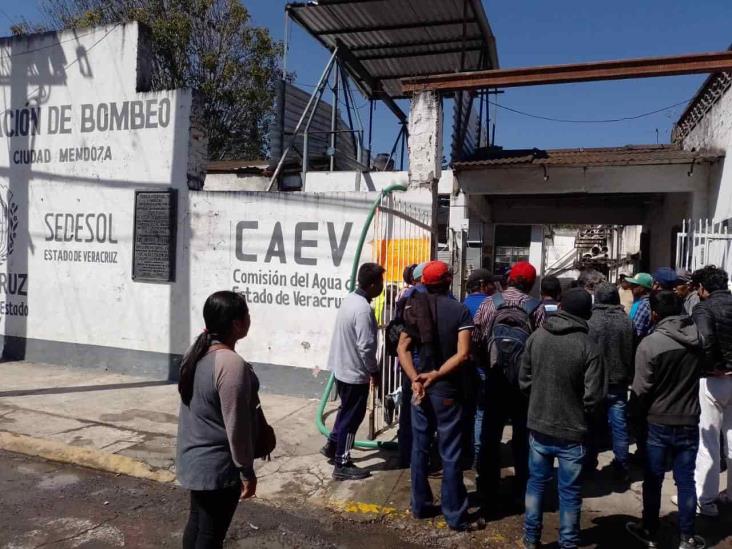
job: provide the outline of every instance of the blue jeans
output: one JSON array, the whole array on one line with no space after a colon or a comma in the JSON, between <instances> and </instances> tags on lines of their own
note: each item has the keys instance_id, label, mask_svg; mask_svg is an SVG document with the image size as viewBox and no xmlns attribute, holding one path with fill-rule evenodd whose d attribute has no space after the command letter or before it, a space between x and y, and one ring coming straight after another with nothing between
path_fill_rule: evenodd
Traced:
<instances>
[{"instance_id":1,"label":"blue jeans","mask_svg":"<svg viewBox=\"0 0 732 549\"><path fill-rule=\"evenodd\" d=\"M462 407L457 400L428 392L419 406L412 406L412 439L411 474L411 506L413 515L417 518L427 517L434 500L428 480L428 467L430 450L435 433L438 432L438 447L443 467L443 475L441 487L441 499L442 511L449 526L453 528L462 528L467 522L468 500L461 467L462 439Z\"/></svg>"},{"instance_id":2,"label":"blue jeans","mask_svg":"<svg viewBox=\"0 0 732 549\"><path fill-rule=\"evenodd\" d=\"M621 465L627 469L629 460L629 439L626 410L627 400L627 390L625 386L619 385L609 385L606 399L608 406L608 422L611 431L614 456L616 461Z\"/></svg>"},{"instance_id":3,"label":"blue jeans","mask_svg":"<svg viewBox=\"0 0 732 549\"><path fill-rule=\"evenodd\" d=\"M590 431L587 438L587 456L585 465L588 470L594 470L598 463L598 455L603 437L605 421L611 430L613 452L616 461L627 470L629 459L629 438L626 408L627 404L627 390L625 386L614 384L609 386L605 402L606 408L606 413L591 417Z\"/></svg>"},{"instance_id":4,"label":"blue jeans","mask_svg":"<svg viewBox=\"0 0 732 549\"><path fill-rule=\"evenodd\" d=\"M579 545L580 515L582 501L581 492L582 485L581 478L586 449L582 443L560 439L532 431L529 440L529 473L525 501L525 518L524 535L527 542L540 543L543 519L543 499L545 490L552 477L554 458L558 458L558 485L560 516L559 543L561 548L574 548Z\"/></svg>"},{"instance_id":5,"label":"blue jeans","mask_svg":"<svg viewBox=\"0 0 732 549\"><path fill-rule=\"evenodd\" d=\"M482 443L482 426L487 397L486 393L487 375L485 370L480 367L476 367L477 377L477 387L476 408L475 413L473 437L474 457L477 461L480 451Z\"/></svg>"},{"instance_id":6,"label":"blue jeans","mask_svg":"<svg viewBox=\"0 0 732 549\"><path fill-rule=\"evenodd\" d=\"M402 388L398 432L399 460L400 467L409 467L411 458L412 446L411 406L412 392L412 385L411 381L406 374L402 372Z\"/></svg>"},{"instance_id":7,"label":"blue jeans","mask_svg":"<svg viewBox=\"0 0 732 549\"><path fill-rule=\"evenodd\" d=\"M654 536L658 530L661 499L661 490L668 462L672 463L673 475L678 491L678 522L682 539L688 539L695 534L695 517L697 501L694 479L695 464L699 443L699 426L671 426L648 423L646 450L646 459L643 486L643 525Z\"/></svg>"}]
</instances>

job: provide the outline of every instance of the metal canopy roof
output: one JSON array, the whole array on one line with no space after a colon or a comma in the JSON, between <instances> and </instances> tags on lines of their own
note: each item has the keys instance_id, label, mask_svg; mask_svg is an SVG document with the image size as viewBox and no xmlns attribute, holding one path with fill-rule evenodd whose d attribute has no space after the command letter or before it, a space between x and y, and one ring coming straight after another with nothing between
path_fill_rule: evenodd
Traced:
<instances>
[{"instance_id":1,"label":"metal canopy roof","mask_svg":"<svg viewBox=\"0 0 732 549\"><path fill-rule=\"evenodd\" d=\"M331 52L337 47L342 54L341 61L367 97L378 99L405 97L400 82L402 78L452 72L498 68L495 40L480 0L320 0L320 2L287 4L288 14Z\"/></svg>"}]
</instances>

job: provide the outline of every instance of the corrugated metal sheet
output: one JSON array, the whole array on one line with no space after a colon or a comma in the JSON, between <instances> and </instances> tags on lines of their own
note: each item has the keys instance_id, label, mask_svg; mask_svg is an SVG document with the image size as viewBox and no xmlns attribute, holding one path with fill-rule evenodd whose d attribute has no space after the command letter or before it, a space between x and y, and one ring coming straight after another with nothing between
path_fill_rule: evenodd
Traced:
<instances>
[{"instance_id":1,"label":"corrugated metal sheet","mask_svg":"<svg viewBox=\"0 0 732 549\"><path fill-rule=\"evenodd\" d=\"M497 167L504 167L528 165L600 166L621 165L643 165L702 162L714 162L725 155L721 153L703 150L695 151L686 151L675 145L635 145L631 146L608 148L560 149L552 150L529 149L519 150L503 150L492 153L487 157L481 160L461 162L453 162L452 167L456 170L464 170Z\"/></svg>"},{"instance_id":2,"label":"corrugated metal sheet","mask_svg":"<svg viewBox=\"0 0 732 549\"><path fill-rule=\"evenodd\" d=\"M486 144L486 128L480 125L480 99L468 90L456 93L454 104L453 127L451 157L453 162L468 158L474 157L479 148Z\"/></svg>"},{"instance_id":3,"label":"corrugated metal sheet","mask_svg":"<svg viewBox=\"0 0 732 549\"><path fill-rule=\"evenodd\" d=\"M299 120L312 94L293 85L282 82L278 91L275 110L276 116L270 132L271 163L273 168L281 157L284 148L288 145ZM316 110L310 128L308 139L308 155L311 168L316 169L328 162L327 151L329 144L329 134L331 126L332 106L325 101L321 101ZM358 167L351 133L339 133L336 138L336 170L352 170ZM303 137L301 133L296 140L285 161L285 166L302 166ZM349 130L348 125L339 117L337 127L339 131ZM362 153L362 159L367 157Z\"/></svg>"},{"instance_id":4,"label":"corrugated metal sheet","mask_svg":"<svg viewBox=\"0 0 732 549\"><path fill-rule=\"evenodd\" d=\"M351 2L322 0L317 4L289 4L288 9L290 15L332 52L339 40L364 67L373 83L372 87L349 66L349 72L367 94L374 98L381 90L394 98L402 97L400 78L465 70L497 68L498 64L494 38L480 0L374 0Z\"/></svg>"}]
</instances>

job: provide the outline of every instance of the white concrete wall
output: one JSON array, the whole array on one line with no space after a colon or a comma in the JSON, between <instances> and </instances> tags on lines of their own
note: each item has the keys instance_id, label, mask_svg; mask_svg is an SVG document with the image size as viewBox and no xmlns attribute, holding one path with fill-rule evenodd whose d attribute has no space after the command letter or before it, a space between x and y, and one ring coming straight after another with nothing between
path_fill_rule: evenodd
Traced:
<instances>
[{"instance_id":1,"label":"white concrete wall","mask_svg":"<svg viewBox=\"0 0 732 549\"><path fill-rule=\"evenodd\" d=\"M361 173L353 171L340 171L336 172L308 172L306 178L306 192L347 192L358 191L362 192L379 191L394 183L408 186L409 180L409 175L407 171L371 172ZM207 173L205 180L205 191L264 191L269 187L270 178L261 175L226 173ZM453 193L454 187L453 170L442 170L438 185L438 193L443 194Z\"/></svg>"},{"instance_id":2,"label":"white concrete wall","mask_svg":"<svg viewBox=\"0 0 732 549\"><path fill-rule=\"evenodd\" d=\"M322 369L326 364L332 330L340 300L345 296L360 234L376 193L249 193L191 192L191 221L193 238L191 242L191 339L202 329L202 307L207 296L216 290L229 289L245 292L251 308L252 326L249 336L241 343L240 352L252 362ZM421 206L429 213L429 191L399 193L399 198ZM370 232L361 256L361 262L371 261L373 237ZM395 222L392 237L399 238L403 225Z\"/></svg>"},{"instance_id":3,"label":"white concrete wall","mask_svg":"<svg viewBox=\"0 0 732 549\"><path fill-rule=\"evenodd\" d=\"M707 163L696 165L690 176L689 164L675 164L628 166L582 167L567 167L549 166L548 171L549 179L544 181L544 170L539 166L502 168L492 168L488 170L467 170L459 172L457 176L461 190L470 194L505 195L553 195L590 193L588 194L615 194L656 193L706 191L708 183L710 167Z\"/></svg>"},{"instance_id":4,"label":"white concrete wall","mask_svg":"<svg viewBox=\"0 0 732 549\"><path fill-rule=\"evenodd\" d=\"M50 362L107 366L115 359L119 368L150 372L148 357L174 372L170 355L181 355L203 327L202 308L206 297L214 291L235 288L248 294L254 326L240 349L249 361L321 369L325 363L338 301L345 295L360 232L376 193L276 193L200 191L206 149L192 94L187 91L137 92L149 83L143 34L136 24L119 26L1 41L2 108L7 114L0 116L0 277L0 343L22 353L36 348ZM176 281L146 282L131 280L135 190L178 190ZM143 109L129 116L125 128L99 127L99 117L112 108ZM423 209L430 223L431 191L421 189L400 193L399 198ZM30 120L31 113L38 119L37 130L15 135L15 115ZM374 178L382 188L396 178L406 182L406 173L382 173ZM363 251L362 261L372 261L372 236ZM395 223L389 237L400 239L402 223ZM37 111L22 113L27 101Z\"/></svg>"},{"instance_id":5,"label":"white concrete wall","mask_svg":"<svg viewBox=\"0 0 732 549\"><path fill-rule=\"evenodd\" d=\"M189 91L138 93L138 87L150 83L145 63L138 65L140 29L135 23L75 32L49 33L0 41L2 81L2 120L0 156L0 193L4 226L2 231L4 274L9 280L26 279L23 291L0 283L2 306L22 307L24 314L1 314L0 334L18 338L159 352L179 351L188 335L171 327L187 301L179 298L187 292L187 256L178 253L178 282L167 284L134 282L131 278L134 190L179 189L179 238L186 238L187 185L201 184L198 168L205 151L195 150L197 141L204 141L192 120L193 98ZM39 121L34 132L18 131L13 122L21 120L27 103ZM111 119L112 110L129 113L125 121ZM181 319L180 326L187 326L187 319Z\"/></svg>"},{"instance_id":6,"label":"white concrete wall","mask_svg":"<svg viewBox=\"0 0 732 549\"><path fill-rule=\"evenodd\" d=\"M732 90L728 89L722 97L712 107L682 142L682 146L686 149L710 149L725 152L726 156L711 172L707 204L708 210L705 215L702 208L698 208L693 212L694 218L709 217L717 222L732 218Z\"/></svg>"},{"instance_id":7,"label":"white concrete wall","mask_svg":"<svg viewBox=\"0 0 732 549\"><path fill-rule=\"evenodd\" d=\"M567 264L571 265L576 256L575 242L576 230L555 230L550 238L545 239L545 259L544 272L551 272L556 270L561 267L566 267ZM559 276L566 277L575 277L578 275L577 271L565 271Z\"/></svg>"},{"instance_id":8,"label":"white concrete wall","mask_svg":"<svg viewBox=\"0 0 732 549\"><path fill-rule=\"evenodd\" d=\"M270 178L265 176L248 174L224 173L207 173L205 179L204 186L204 190L209 191L221 191L225 192L234 191L266 191L270 183Z\"/></svg>"},{"instance_id":9,"label":"white concrete wall","mask_svg":"<svg viewBox=\"0 0 732 549\"><path fill-rule=\"evenodd\" d=\"M440 180L443 151L443 114L441 97L435 92L426 91L415 94L412 98L409 117L408 131L409 179L412 185L419 186L430 185L434 180Z\"/></svg>"}]
</instances>

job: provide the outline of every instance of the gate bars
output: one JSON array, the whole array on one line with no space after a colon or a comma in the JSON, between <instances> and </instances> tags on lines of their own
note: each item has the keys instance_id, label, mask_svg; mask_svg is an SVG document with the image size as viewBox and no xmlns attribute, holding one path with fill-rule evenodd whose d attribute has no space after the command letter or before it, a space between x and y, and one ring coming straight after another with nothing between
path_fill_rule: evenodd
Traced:
<instances>
[{"instance_id":1,"label":"gate bars","mask_svg":"<svg viewBox=\"0 0 732 549\"><path fill-rule=\"evenodd\" d=\"M401 391L401 370L395 358L387 356L384 341L386 327L395 314L397 301L406 286L402 278L404 268L410 264L429 261L431 246L431 213L428 209L409 204L394 197L393 191L405 191L407 187L397 184L393 184L381 191L377 199L373 202L360 236L351 273L351 288L355 289L357 273L364 245L368 241L372 247L370 260L384 266L384 291L373 303L378 329L378 347L377 356L381 370L381 382L378 388L371 387L368 411L369 440L355 442L355 447L363 449L379 448L394 449L398 446L392 441L378 441L374 439L398 420ZM326 438L330 433L324 422L324 412L333 388L335 379L332 373L322 395L316 415L316 427Z\"/></svg>"},{"instance_id":2,"label":"gate bars","mask_svg":"<svg viewBox=\"0 0 732 549\"><path fill-rule=\"evenodd\" d=\"M684 219L682 225L682 230L677 234L676 257L676 266L693 271L711 264L724 269L729 273L732 269L732 234L728 230L727 223L710 221L709 219L700 219L696 221Z\"/></svg>"}]
</instances>

